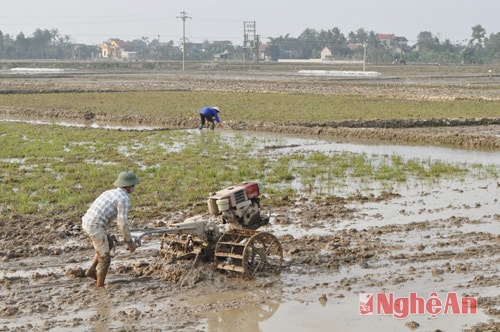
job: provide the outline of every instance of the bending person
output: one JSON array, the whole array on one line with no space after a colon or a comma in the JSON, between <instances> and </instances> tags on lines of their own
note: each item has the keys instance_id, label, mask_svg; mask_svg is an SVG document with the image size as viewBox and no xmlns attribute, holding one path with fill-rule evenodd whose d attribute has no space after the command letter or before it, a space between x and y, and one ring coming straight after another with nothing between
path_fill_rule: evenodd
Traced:
<instances>
[{"instance_id":1,"label":"bending person","mask_svg":"<svg viewBox=\"0 0 500 332\"><path fill-rule=\"evenodd\" d=\"M199 112L200 116L200 124L199 128L200 130L204 128L206 123L206 126L208 129L209 125L211 130L214 130L215 126L215 122L217 122L217 125L222 128L222 124L220 119L219 116L220 110L218 107L214 106L210 107L206 106L202 108L201 108Z\"/></svg>"},{"instance_id":2,"label":"bending person","mask_svg":"<svg viewBox=\"0 0 500 332\"><path fill-rule=\"evenodd\" d=\"M134 193L135 185L141 183L133 172L121 172L114 184L117 188L108 190L104 192L95 200L82 218L82 228L91 240L95 250L95 257L90 267L86 272L86 276L95 279L97 287L103 287L111 261L111 256L110 251L114 248L113 238L107 233L107 228L112 220L116 218L123 240L126 242L131 253L134 252L137 247L133 241L128 226L128 213L130 206L129 194Z\"/></svg>"}]
</instances>

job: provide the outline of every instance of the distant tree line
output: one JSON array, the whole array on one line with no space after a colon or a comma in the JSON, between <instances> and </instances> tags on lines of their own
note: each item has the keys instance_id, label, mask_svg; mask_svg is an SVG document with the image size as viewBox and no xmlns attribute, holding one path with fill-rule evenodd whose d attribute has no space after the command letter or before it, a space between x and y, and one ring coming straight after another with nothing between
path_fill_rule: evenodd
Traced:
<instances>
[{"instance_id":1,"label":"distant tree line","mask_svg":"<svg viewBox=\"0 0 500 332\"><path fill-rule=\"evenodd\" d=\"M4 35L0 30L0 59L73 59L82 58L87 59L97 55L100 50L95 46L91 46L80 44L73 44L70 40L70 36L66 35L61 35L57 29L47 30L37 29L31 36L27 37L21 31L14 39L8 35Z\"/></svg>"},{"instance_id":2,"label":"distant tree line","mask_svg":"<svg viewBox=\"0 0 500 332\"><path fill-rule=\"evenodd\" d=\"M318 31L313 29L305 29L298 38L293 38L288 35L270 39L268 52L271 59L298 59L319 58L322 50L327 46L332 53L332 58L340 60L358 60L363 59L365 55L368 62L377 63L393 62L395 59L418 63L454 63L477 64L500 62L500 33L492 34L488 37L484 28L480 25L475 25L472 29L471 37L467 45L453 44L448 38L442 42L430 32L426 31L420 32L415 45L399 44L403 39L400 37L395 39L396 45L386 45L379 40L376 33L372 31L367 31L362 28L345 36L338 28Z\"/></svg>"},{"instance_id":3,"label":"distant tree line","mask_svg":"<svg viewBox=\"0 0 500 332\"><path fill-rule=\"evenodd\" d=\"M419 32L415 45L409 45L403 35L394 41L398 44L390 45L381 42L374 31L367 31L361 28L346 35L338 28L327 30L306 29L297 37L286 36L269 37L263 52L266 58L271 60L286 59L304 59L319 58L322 50L326 47L332 52L333 60L360 60L364 58L371 63L390 63L395 61L418 63L427 63L480 64L500 62L500 33L491 33L488 37L485 29L480 24L472 27L471 35L466 45L451 42L448 38L443 41L428 31ZM27 37L21 32L14 38L0 32L0 59L34 59L87 60L100 58L100 45L72 44L70 36L60 34L57 29L47 30L37 29L32 35ZM206 41L202 43L186 43L185 56L186 61L201 61L214 59L214 55L226 53L229 59L237 60L247 56L250 60L256 56L256 52L250 52L241 46L236 46L230 41ZM172 41L160 43L158 39L150 41L145 37L127 42L128 51L136 52L138 61L177 61L182 59L182 48Z\"/></svg>"}]
</instances>

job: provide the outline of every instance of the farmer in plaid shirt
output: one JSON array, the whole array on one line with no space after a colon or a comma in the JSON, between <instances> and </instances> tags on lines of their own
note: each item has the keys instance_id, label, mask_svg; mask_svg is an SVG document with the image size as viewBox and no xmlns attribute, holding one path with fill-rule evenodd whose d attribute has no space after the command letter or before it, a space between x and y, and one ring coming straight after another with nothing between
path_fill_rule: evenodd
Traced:
<instances>
[{"instance_id":1,"label":"farmer in plaid shirt","mask_svg":"<svg viewBox=\"0 0 500 332\"><path fill-rule=\"evenodd\" d=\"M82 218L82 227L85 232L90 237L96 253L93 261L90 267L86 272L86 276L95 279L97 287L102 287L104 283L111 261L111 256L110 252L114 246L113 239L107 232L107 228L110 222L116 218L121 234L131 253L134 252L137 247L131 236L128 225L128 213L130 206L129 194L134 193L135 185L141 183L133 172L121 172L114 184L117 188L108 190L104 192L95 200Z\"/></svg>"}]
</instances>

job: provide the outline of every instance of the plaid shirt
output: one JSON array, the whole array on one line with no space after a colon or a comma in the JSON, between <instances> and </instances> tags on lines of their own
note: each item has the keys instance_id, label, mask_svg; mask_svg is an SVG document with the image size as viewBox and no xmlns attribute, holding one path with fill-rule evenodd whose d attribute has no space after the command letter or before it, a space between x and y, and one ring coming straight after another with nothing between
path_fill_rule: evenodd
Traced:
<instances>
[{"instance_id":1,"label":"plaid shirt","mask_svg":"<svg viewBox=\"0 0 500 332\"><path fill-rule=\"evenodd\" d=\"M104 192L95 200L82 218L82 225L84 229L89 229L100 226L106 228L113 219L117 217L120 228L126 226L128 230L128 213L130 206L130 200L126 190L122 188L116 188Z\"/></svg>"}]
</instances>

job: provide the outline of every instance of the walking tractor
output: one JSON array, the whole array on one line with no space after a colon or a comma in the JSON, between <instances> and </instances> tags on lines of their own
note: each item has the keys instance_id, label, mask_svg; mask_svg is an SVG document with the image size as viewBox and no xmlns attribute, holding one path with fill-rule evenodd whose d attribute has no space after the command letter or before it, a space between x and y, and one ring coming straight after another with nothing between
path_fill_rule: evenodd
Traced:
<instances>
[{"instance_id":1,"label":"walking tractor","mask_svg":"<svg viewBox=\"0 0 500 332\"><path fill-rule=\"evenodd\" d=\"M279 273L283 259L282 247L278 239L270 233L256 230L269 223L271 213L263 214L260 199L262 188L261 184L257 182L244 182L209 194L207 202L209 214L193 216L180 223L176 223L164 228L134 228L130 229L135 242L140 245L143 237L155 234L161 234L160 256L168 260L192 259L196 265L199 261L214 262L216 269L236 272L252 279L259 274Z\"/></svg>"}]
</instances>

